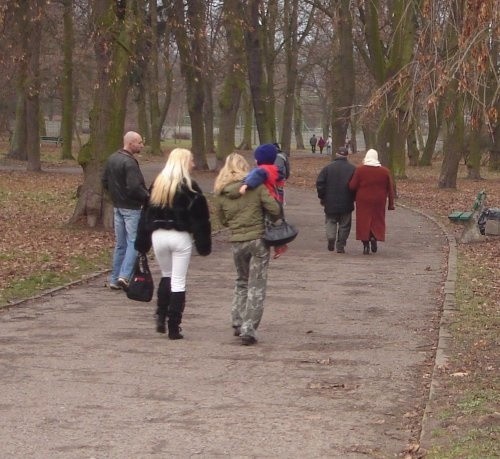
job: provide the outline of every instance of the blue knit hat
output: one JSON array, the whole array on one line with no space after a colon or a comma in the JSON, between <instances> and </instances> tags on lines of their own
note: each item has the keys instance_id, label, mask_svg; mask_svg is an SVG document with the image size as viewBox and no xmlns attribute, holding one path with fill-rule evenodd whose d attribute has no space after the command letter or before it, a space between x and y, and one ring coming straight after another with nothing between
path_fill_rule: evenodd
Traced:
<instances>
[{"instance_id":1,"label":"blue knit hat","mask_svg":"<svg viewBox=\"0 0 500 459\"><path fill-rule=\"evenodd\" d=\"M273 165L275 161L277 156L277 150L275 145L271 144L263 144L256 148L254 152L254 156L256 160L258 165L263 164Z\"/></svg>"}]
</instances>

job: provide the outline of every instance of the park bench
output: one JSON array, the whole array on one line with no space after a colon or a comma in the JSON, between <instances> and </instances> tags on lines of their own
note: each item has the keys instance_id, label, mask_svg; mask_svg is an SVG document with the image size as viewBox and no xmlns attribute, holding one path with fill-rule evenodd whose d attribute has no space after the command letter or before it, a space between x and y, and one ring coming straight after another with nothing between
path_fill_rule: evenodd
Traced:
<instances>
[{"instance_id":1,"label":"park bench","mask_svg":"<svg viewBox=\"0 0 500 459\"><path fill-rule=\"evenodd\" d=\"M465 243L482 240L482 236L479 228L478 221L483 209L486 198L486 194L484 190L478 193L470 211L453 211L448 216L449 220L455 223L465 224L462 234L459 239L460 242Z\"/></svg>"},{"instance_id":2,"label":"park bench","mask_svg":"<svg viewBox=\"0 0 500 459\"><path fill-rule=\"evenodd\" d=\"M41 136L40 139L41 143L52 143L56 145L61 145L63 141L62 137L58 136Z\"/></svg>"}]
</instances>

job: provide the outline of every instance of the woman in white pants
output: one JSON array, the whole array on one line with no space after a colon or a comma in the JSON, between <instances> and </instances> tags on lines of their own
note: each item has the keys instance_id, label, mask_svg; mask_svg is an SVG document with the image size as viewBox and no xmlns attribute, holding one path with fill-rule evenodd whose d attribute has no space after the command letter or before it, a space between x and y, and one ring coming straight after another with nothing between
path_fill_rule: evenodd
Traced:
<instances>
[{"instance_id":1,"label":"woman in white pants","mask_svg":"<svg viewBox=\"0 0 500 459\"><path fill-rule=\"evenodd\" d=\"M211 251L211 228L208 205L199 186L190 176L194 164L192 154L188 149L176 148L170 154L165 166L153 183L148 204L143 210L136 240L136 250L145 254L152 246L162 274L157 293L156 332L166 333L166 321L168 317L168 337L173 340L184 338L180 331L180 325L185 304L186 292L186 279L192 251L193 242L198 253L203 256L209 255Z\"/></svg>"}]
</instances>

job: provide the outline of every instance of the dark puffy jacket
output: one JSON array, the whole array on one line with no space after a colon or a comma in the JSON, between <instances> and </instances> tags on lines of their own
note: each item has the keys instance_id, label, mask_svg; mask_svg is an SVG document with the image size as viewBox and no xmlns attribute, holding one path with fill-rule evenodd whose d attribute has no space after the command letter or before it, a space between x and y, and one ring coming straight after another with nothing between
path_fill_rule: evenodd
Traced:
<instances>
[{"instance_id":1,"label":"dark puffy jacket","mask_svg":"<svg viewBox=\"0 0 500 459\"><path fill-rule=\"evenodd\" d=\"M197 183L193 181L192 186L194 191L192 191L185 185L181 185L175 195L172 207L162 207L149 204L145 206L142 212L139 224L135 243L135 247L139 252L146 253L151 249L152 243L151 236L154 231L158 229L172 229L189 232L193 235L194 243L197 251L200 255L205 256L211 254L211 227L209 210L207 201Z\"/></svg>"},{"instance_id":2,"label":"dark puffy jacket","mask_svg":"<svg viewBox=\"0 0 500 459\"><path fill-rule=\"evenodd\" d=\"M348 162L347 158L338 157L320 171L316 182L317 194L324 208L325 214L329 215L334 214L352 212L354 209L354 193L349 190L349 182L355 171L355 166Z\"/></svg>"},{"instance_id":3,"label":"dark puffy jacket","mask_svg":"<svg viewBox=\"0 0 500 459\"><path fill-rule=\"evenodd\" d=\"M149 196L141 170L137 161L132 154L124 150L119 150L110 156L106 164L102 178L103 189L109 192L114 207L118 208L135 209L140 209L146 201Z\"/></svg>"}]
</instances>

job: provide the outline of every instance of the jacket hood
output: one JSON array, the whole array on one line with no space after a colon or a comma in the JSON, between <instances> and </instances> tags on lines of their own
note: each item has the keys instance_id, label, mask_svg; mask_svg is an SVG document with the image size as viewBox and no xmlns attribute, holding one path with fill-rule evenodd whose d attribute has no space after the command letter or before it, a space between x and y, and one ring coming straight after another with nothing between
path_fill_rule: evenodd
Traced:
<instances>
[{"instance_id":1,"label":"jacket hood","mask_svg":"<svg viewBox=\"0 0 500 459\"><path fill-rule=\"evenodd\" d=\"M221 192L221 195L223 195L230 199L237 199L241 197L242 196L239 192L240 187L242 186L242 182L239 181L230 183L223 188Z\"/></svg>"}]
</instances>

